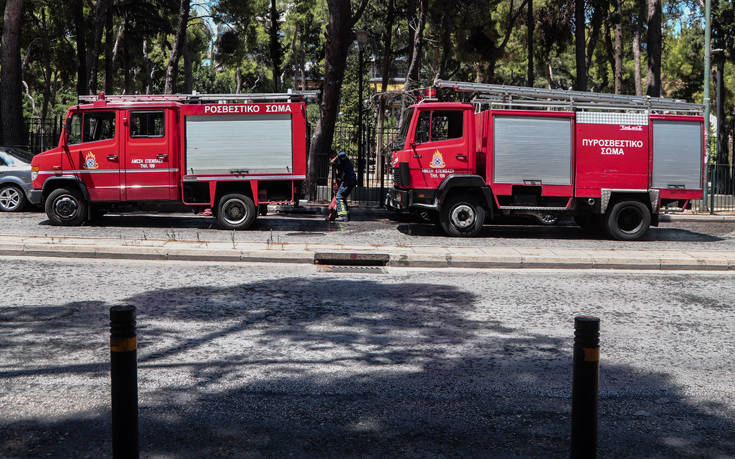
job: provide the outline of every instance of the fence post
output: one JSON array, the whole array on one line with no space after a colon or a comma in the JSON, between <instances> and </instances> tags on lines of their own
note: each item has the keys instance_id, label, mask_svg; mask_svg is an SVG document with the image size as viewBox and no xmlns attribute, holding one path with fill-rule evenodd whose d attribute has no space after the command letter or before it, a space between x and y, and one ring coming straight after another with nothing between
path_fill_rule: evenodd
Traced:
<instances>
[{"instance_id":1,"label":"fence post","mask_svg":"<svg viewBox=\"0 0 735 459\"><path fill-rule=\"evenodd\" d=\"M110 339L111 361L111 394L112 416L112 439L113 455L114 459L131 458L138 458L138 405L137 382L137 343L135 314L136 310L134 306L112 306L110 310L110 320L111 332Z\"/></svg>"},{"instance_id":2,"label":"fence post","mask_svg":"<svg viewBox=\"0 0 735 459\"><path fill-rule=\"evenodd\" d=\"M711 165L710 168L710 215L714 214L714 206L717 176L716 165Z\"/></svg>"},{"instance_id":3,"label":"fence post","mask_svg":"<svg viewBox=\"0 0 735 459\"><path fill-rule=\"evenodd\" d=\"M599 318L588 316L577 316L575 320L575 332L573 354L572 422L571 437L571 458L595 458L597 453L597 441L598 413L597 409L599 382Z\"/></svg>"}]
</instances>

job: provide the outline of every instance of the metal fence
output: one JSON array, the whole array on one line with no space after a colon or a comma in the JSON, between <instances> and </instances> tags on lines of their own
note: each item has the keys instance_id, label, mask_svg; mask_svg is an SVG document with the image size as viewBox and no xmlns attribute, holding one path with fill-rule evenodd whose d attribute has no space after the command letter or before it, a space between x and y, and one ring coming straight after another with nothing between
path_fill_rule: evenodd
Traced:
<instances>
[{"instance_id":1,"label":"metal fence","mask_svg":"<svg viewBox=\"0 0 735 459\"><path fill-rule=\"evenodd\" d=\"M38 118L25 119L25 130L28 136L27 144L24 147L32 153L37 154L41 152L57 146L62 126L62 116L57 116L44 119Z\"/></svg>"},{"instance_id":2,"label":"metal fence","mask_svg":"<svg viewBox=\"0 0 735 459\"><path fill-rule=\"evenodd\" d=\"M398 129L394 127L385 127L382 134L383 140L383 147L381 152L377 152L377 130L368 122L361 131L358 126L344 123L336 123L332 147L337 152L344 151L355 167L355 171L358 176L358 184L350 195L349 201L363 205L377 205L382 204L385 193L392 184L391 170L389 164L391 151L390 146L394 140ZM323 153L316 158L317 168L317 201L329 201L331 197L331 172L328 155ZM362 148L360 148L360 137L362 137Z\"/></svg>"},{"instance_id":3,"label":"metal fence","mask_svg":"<svg viewBox=\"0 0 735 459\"><path fill-rule=\"evenodd\" d=\"M731 212L735 211L735 167L730 164L714 164L708 166L707 175L707 181L705 189L705 194L702 201L697 201L692 204L693 211L715 213L722 212Z\"/></svg>"}]
</instances>

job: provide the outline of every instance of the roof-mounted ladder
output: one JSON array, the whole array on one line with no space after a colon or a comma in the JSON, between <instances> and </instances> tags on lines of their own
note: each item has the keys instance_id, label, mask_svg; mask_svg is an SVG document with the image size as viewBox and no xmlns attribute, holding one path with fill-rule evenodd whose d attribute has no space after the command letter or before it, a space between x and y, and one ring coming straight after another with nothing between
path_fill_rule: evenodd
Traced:
<instances>
[{"instance_id":1,"label":"roof-mounted ladder","mask_svg":"<svg viewBox=\"0 0 735 459\"><path fill-rule=\"evenodd\" d=\"M637 110L679 112L701 115L704 109L703 105L674 99L589 92L489 84L451 81L437 79L434 83L434 87L451 89L457 92L474 93L477 98L476 103L538 107L566 107L575 110L600 109Z\"/></svg>"},{"instance_id":2,"label":"roof-mounted ladder","mask_svg":"<svg viewBox=\"0 0 735 459\"><path fill-rule=\"evenodd\" d=\"M294 91L286 93L260 93L238 94L176 94L154 95L105 95L103 92L98 95L79 95L78 98L79 103L92 103L103 100L114 103L167 102L176 102L188 104L213 103L238 103L259 102L263 103L272 102L297 102L314 100L318 97L319 91L314 90L312 91Z\"/></svg>"}]
</instances>

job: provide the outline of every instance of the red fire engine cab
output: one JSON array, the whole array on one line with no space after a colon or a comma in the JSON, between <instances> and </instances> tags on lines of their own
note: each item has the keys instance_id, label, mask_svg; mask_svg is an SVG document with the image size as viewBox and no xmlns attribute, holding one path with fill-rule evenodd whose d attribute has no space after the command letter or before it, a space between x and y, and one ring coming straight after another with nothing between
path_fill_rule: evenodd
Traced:
<instances>
[{"instance_id":1,"label":"red fire engine cab","mask_svg":"<svg viewBox=\"0 0 735 459\"><path fill-rule=\"evenodd\" d=\"M485 221L501 215L530 214L538 217L571 215L580 226L591 231L603 231L616 240L635 240L641 238L651 225L657 226L660 209L684 210L691 200L701 198L703 189L704 151L703 105L668 99L518 87L437 80L434 87L474 94L472 103L423 101L411 107L392 157L394 184L386 199L389 208L427 213L437 218L442 229L451 236L475 236Z\"/></svg>"},{"instance_id":2,"label":"red fire engine cab","mask_svg":"<svg viewBox=\"0 0 735 459\"><path fill-rule=\"evenodd\" d=\"M49 220L56 225L79 225L106 212L130 209L150 210L211 209L220 227L226 229L245 229L253 224L259 209L262 214L267 204L293 202L297 188L306 177L306 117L304 101L316 97L316 90L283 94L128 96L80 96L80 104L69 108L58 146L34 157L31 165L34 190L30 194L31 202L44 205Z\"/></svg>"}]
</instances>

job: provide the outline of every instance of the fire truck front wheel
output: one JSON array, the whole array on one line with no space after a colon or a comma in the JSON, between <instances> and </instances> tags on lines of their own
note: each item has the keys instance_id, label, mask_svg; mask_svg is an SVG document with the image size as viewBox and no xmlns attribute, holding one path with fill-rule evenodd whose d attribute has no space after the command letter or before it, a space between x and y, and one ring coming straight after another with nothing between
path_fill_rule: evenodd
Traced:
<instances>
[{"instance_id":1,"label":"fire truck front wheel","mask_svg":"<svg viewBox=\"0 0 735 459\"><path fill-rule=\"evenodd\" d=\"M480 205L476 199L469 195L456 195L449 198L445 203L440 212L439 221L441 227L448 235L458 237L472 237L478 234L481 229L484 222L486 213L485 208Z\"/></svg>"},{"instance_id":2,"label":"fire truck front wheel","mask_svg":"<svg viewBox=\"0 0 735 459\"><path fill-rule=\"evenodd\" d=\"M249 228L253 223L257 215L256 207L251 198L242 194L236 193L224 195L219 201L216 216L218 224L222 229L233 229L237 230Z\"/></svg>"},{"instance_id":3,"label":"fire truck front wheel","mask_svg":"<svg viewBox=\"0 0 735 459\"><path fill-rule=\"evenodd\" d=\"M605 220L605 228L610 236L615 239L628 241L640 239L646 233L649 228L651 220L651 214L649 208L641 202L637 201L622 201L615 204L608 213Z\"/></svg>"},{"instance_id":4,"label":"fire truck front wheel","mask_svg":"<svg viewBox=\"0 0 735 459\"><path fill-rule=\"evenodd\" d=\"M62 226L77 226L82 224L86 220L88 203L86 201L78 191L63 188L59 188L52 191L45 200L45 210L48 217L52 224Z\"/></svg>"}]
</instances>

